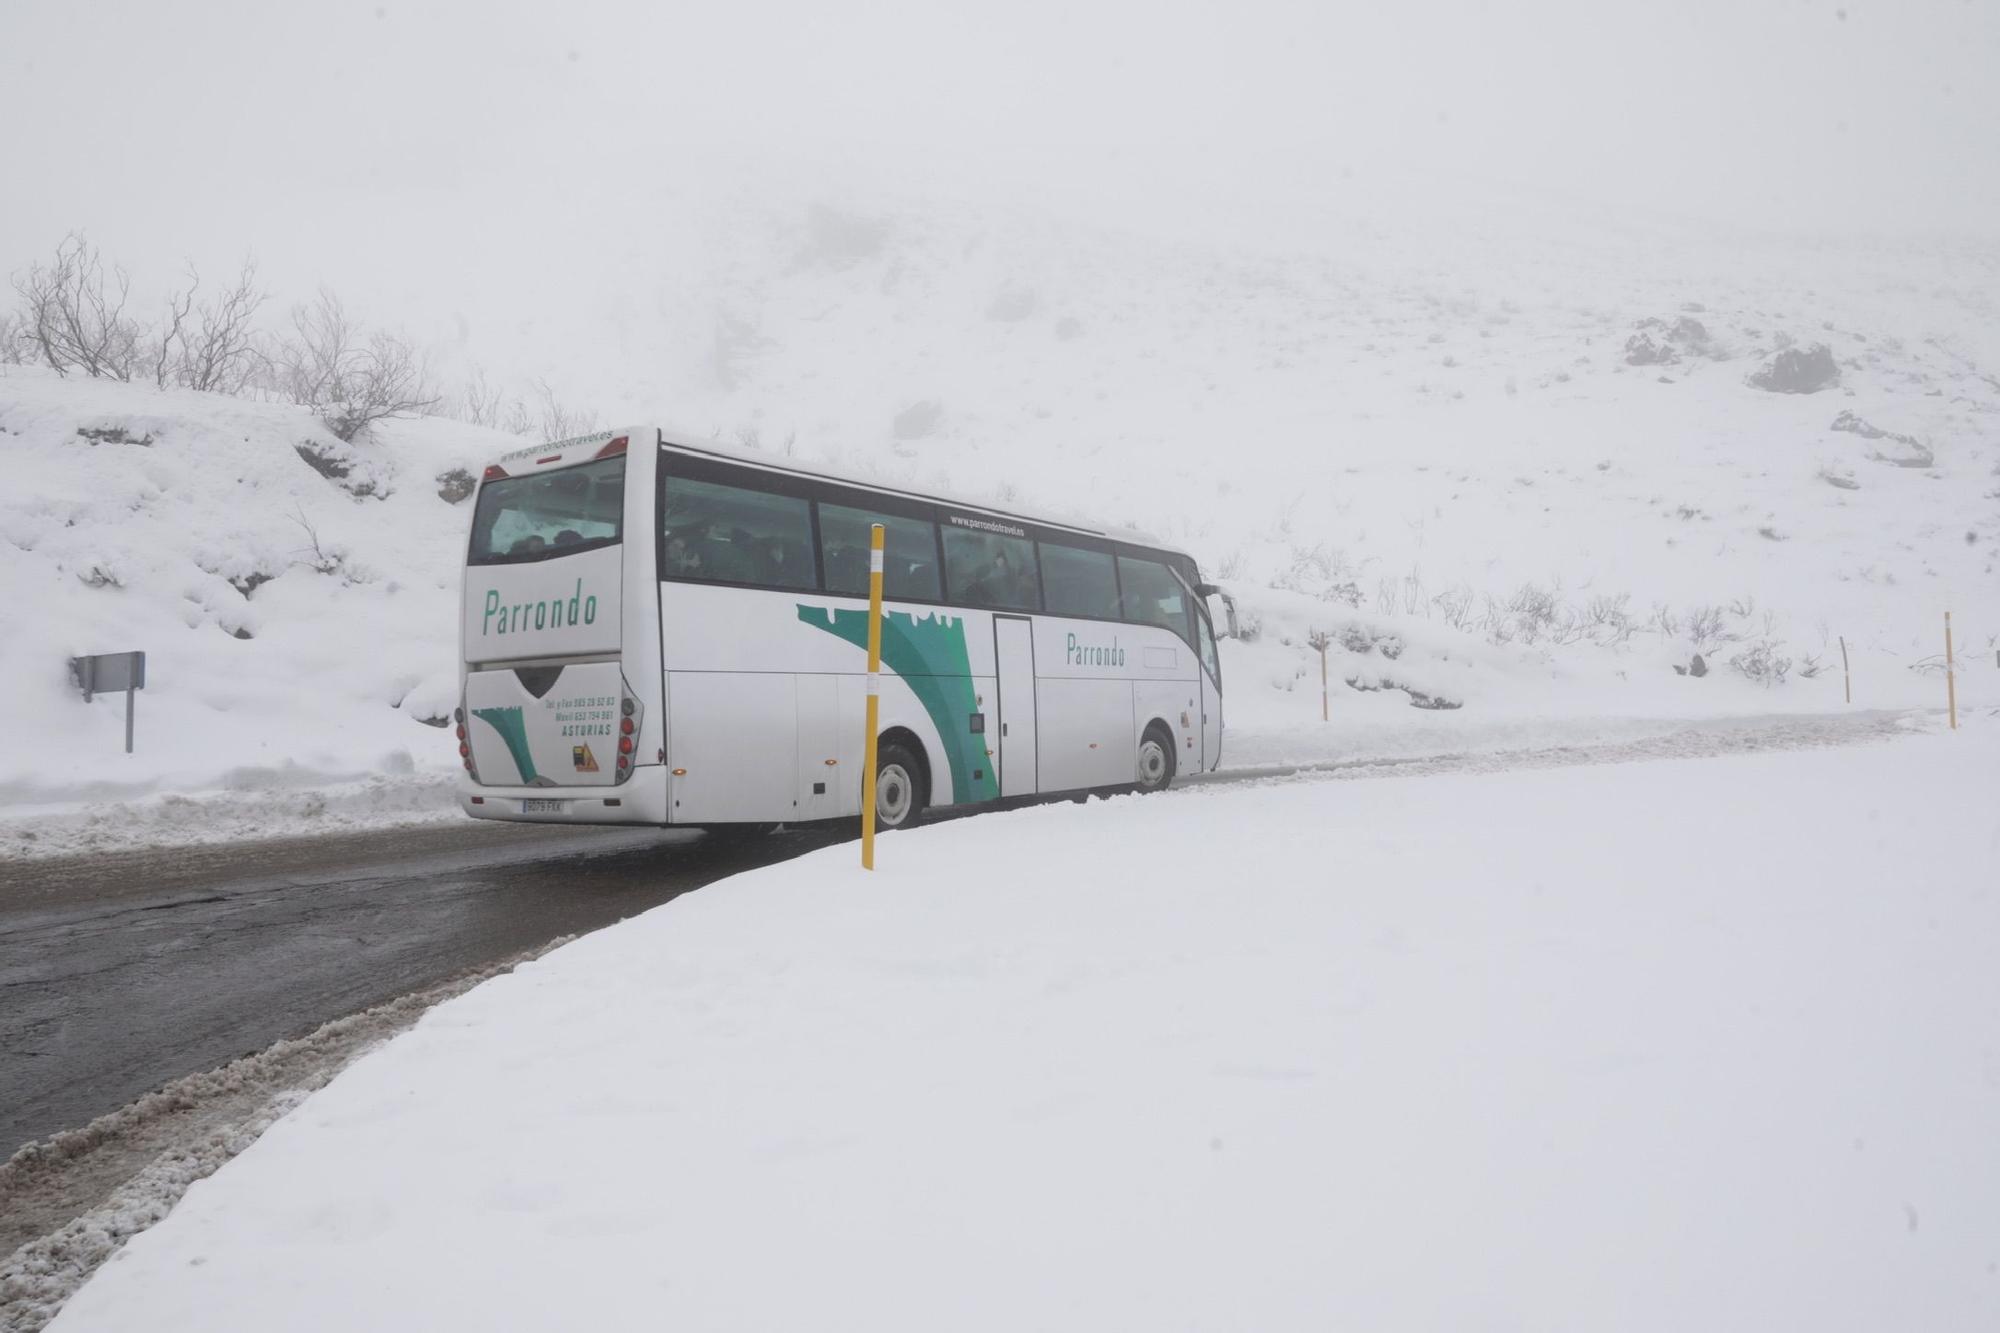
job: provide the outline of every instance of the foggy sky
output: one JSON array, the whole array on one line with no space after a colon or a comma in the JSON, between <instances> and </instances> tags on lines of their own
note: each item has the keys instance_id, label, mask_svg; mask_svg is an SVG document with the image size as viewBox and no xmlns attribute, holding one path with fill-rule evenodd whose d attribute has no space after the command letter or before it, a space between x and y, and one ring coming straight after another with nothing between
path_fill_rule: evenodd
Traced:
<instances>
[{"instance_id":1,"label":"foggy sky","mask_svg":"<svg viewBox=\"0 0 2000 1333\"><path fill-rule=\"evenodd\" d=\"M806 197L831 183L1121 208L1136 216L1219 204L1279 216L1296 196L1332 183L1357 194L1397 173L1419 175L1474 211L1484 188L1522 188L1579 206L1782 230L2000 233L2000 8L1988 0L1432 3L592 4L5 0L0 6L0 269L13 271L77 227L136 266L223 265L254 249L278 285L352 281L378 264L417 284L425 251L444 263L458 233L533 265L539 252L589 236L593 216L638 201L661 208L725 179L760 178Z\"/></svg>"}]
</instances>

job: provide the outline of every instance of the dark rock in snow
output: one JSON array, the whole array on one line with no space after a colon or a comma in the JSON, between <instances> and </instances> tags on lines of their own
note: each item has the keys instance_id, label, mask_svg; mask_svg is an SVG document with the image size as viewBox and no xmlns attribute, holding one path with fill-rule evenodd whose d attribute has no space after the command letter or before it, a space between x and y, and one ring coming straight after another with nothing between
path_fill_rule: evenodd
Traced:
<instances>
[{"instance_id":1,"label":"dark rock in snow","mask_svg":"<svg viewBox=\"0 0 2000 1333\"><path fill-rule=\"evenodd\" d=\"M385 500L390 492L379 487L373 479L353 479L354 461L351 456L343 457L336 449L320 445L312 440L295 444L295 453L320 475L357 498L373 497ZM352 447L342 444L339 449L346 450Z\"/></svg>"},{"instance_id":2,"label":"dark rock in snow","mask_svg":"<svg viewBox=\"0 0 2000 1333\"><path fill-rule=\"evenodd\" d=\"M1625 343L1625 359L1628 364L1636 366L1677 364L1681 358L1678 351L1669 344L1657 342L1645 333L1634 333Z\"/></svg>"},{"instance_id":3,"label":"dark rock in snow","mask_svg":"<svg viewBox=\"0 0 2000 1333\"><path fill-rule=\"evenodd\" d=\"M1716 358L1719 350L1703 324L1684 314L1672 321L1650 317L1637 321L1635 333L1625 343L1625 358L1628 365L1676 365L1686 355Z\"/></svg>"},{"instance_id":4,"label":"dark rock in snow","mask_svg":"<svg viewBox=\"0 0 2000 1333\"><path fill-rule=\"evenodd\" d=\"M477 481L467 469L455 468L437 475L438 488L437 493L440 499L451 504L457 504L469 497L476 490Z\"/></svg>"},{"instance_id":5,"label":"dark rock in snow","mask_svg":"<svg viewBox=\"0 0 2000 1333\"><path fill-rule=\"evenodd\" d=\"M1839 432L1853 433L1865 439L1884 439L1888 433L1872 425L1851 410L1842 410L1831 423L1829 429Z\"/></svg>"},{"instance_id":6,"label":"dark rock in snow","mask_svg":"<svg viewBox=\"0 0 2000 1333\"><path fill-rule=\"evenodd\" d=\"M1690 675L1698 678L1703 677L1708 673L1708 668L1702 655L1698 653L1692 657L1688 670Z\"/></svg>"},{"instance_id":7,"label":"dark rock in snow","mask_svg":"<svg viewBox=\"0 0 2000 1333\"><path fill-rule=\"evenodd\" d=\"M1818 343L1804 349L1793 347L1780 351L1763 367L1749 376L1747 383L1766 391L1784 393L1811 393L1838 386L1841 372L1827 344Z\"/></svg>"},{"instance_id":8,"label":"dark rock in snow","mask_svg":"<svg viewBox=\"0 0 2000 1333\"><path fill-rule=\"evenodd\" d=\"M150 447L154 442L151 433L134 436L121 427L97 427L79 426L76 432L78 436L88 441L94 446L101 443L129 444L141 447Z\"/></svg>"}]
</instances>

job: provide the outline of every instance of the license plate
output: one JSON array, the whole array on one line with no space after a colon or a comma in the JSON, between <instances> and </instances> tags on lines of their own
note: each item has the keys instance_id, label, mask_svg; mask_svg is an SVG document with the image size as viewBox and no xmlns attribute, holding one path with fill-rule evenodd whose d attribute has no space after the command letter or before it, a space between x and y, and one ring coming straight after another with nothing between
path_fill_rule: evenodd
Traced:
<instances>
[{"instance_id":1,"label":"license plate","mask_svg":"<svg viewBox=\"0 0 2000 1333\"><path fill-rule=\"evenodd\" d=\"M564 814L568 801L557 799L523 798L522 803L522 813Z\"/></svg>"}]
</instances>

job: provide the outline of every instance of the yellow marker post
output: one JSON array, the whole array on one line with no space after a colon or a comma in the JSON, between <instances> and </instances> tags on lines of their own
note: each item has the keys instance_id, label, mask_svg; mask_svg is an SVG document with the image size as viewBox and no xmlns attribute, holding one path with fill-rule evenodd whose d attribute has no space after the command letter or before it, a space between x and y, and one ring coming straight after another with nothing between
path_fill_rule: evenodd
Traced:
<instances>
[{"instance_id":1,"label":"yellow marker post","mask_svg":"<svg viewBox=\"0 0 2000 1333\"><path fill-rule=\"evenodd\" d=\"M1949 717L1950 729L1957 730L1956 710L1955 667L1950 611L1947 610L1944 615Z\"/></svg>"},{"instance_id":2,"label":"yellow marker post","mask_svg":"<svg viewBox=\"0 0 2000 1333\"><path fill-rule=\"evenodd\" d=\"M879 675L881 648L885 527L881 523L871 526L867 678L865 717L866 726L862 791L862 867L873 870L878 753Z\"/></svg>"}]
</instances>

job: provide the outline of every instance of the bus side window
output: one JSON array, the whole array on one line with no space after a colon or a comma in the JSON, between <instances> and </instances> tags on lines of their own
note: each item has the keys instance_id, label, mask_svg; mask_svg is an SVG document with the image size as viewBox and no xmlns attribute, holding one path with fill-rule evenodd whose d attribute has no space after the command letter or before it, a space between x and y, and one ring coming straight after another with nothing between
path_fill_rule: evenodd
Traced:
<instances>
[{"instance_id":1,"label":"bus side window","mask_svg":"<svg viewBox=\"0 0 2000 1333\"><path fill-rule=\"evenodd\" d=\"M982 532L972 532L946 527L943 534L950 601L1009 610L1038 610L1040 605L1034 543L1029 539Z\"/></svg>"},{"instance_id":2,"label":"bus side window","mask_svg":"<svg viewBox=\"0 0 2000 1333\"><path fill-rule=\"evenodd\" d=\"M1039 547L1046 607L1050 613L1113 619L1120 618L1118 588L1111 553L1065 546L1042 542Z\"/></svg>"},{"instance_id":3,"label":"bus side window","mask_svg":"<svg viewBox=\"0 0 2000 1333\"><path fill-rule=\"evenodd\" d=\"M1157 626L1171 630L1191 646L1195 644L1189 626L1189 608L1180 582L1165 565L1154 561L1131 558L1121 554L1116 558L1123 597L1124 619L1137 623Z\"/></svg>"},{"instance_id":4,"label":"bus side window","mask_svg":"<svg viewBox=\"0 0 2000 1333\"><path fill-rule=\"evenodd\" d=\"M662 520L665 543L662 577L803 589L815 587L818 579L813 565L809 503L803 498L669 476Z\"/></svg>"},{"instance_id":5,"label":"bus side window","mask_svg":"<svg viewBox=\"0 0 2000 1333\"><path fill-rule=\"evenodd\" d=\"M935 525L926 519L870 511L821 501L818 507L827 592L856 596L867 596L871 526L878 522L885 526L884 592L890 599L941 600L935 564Z\"/></svg>"}]
</instances>

